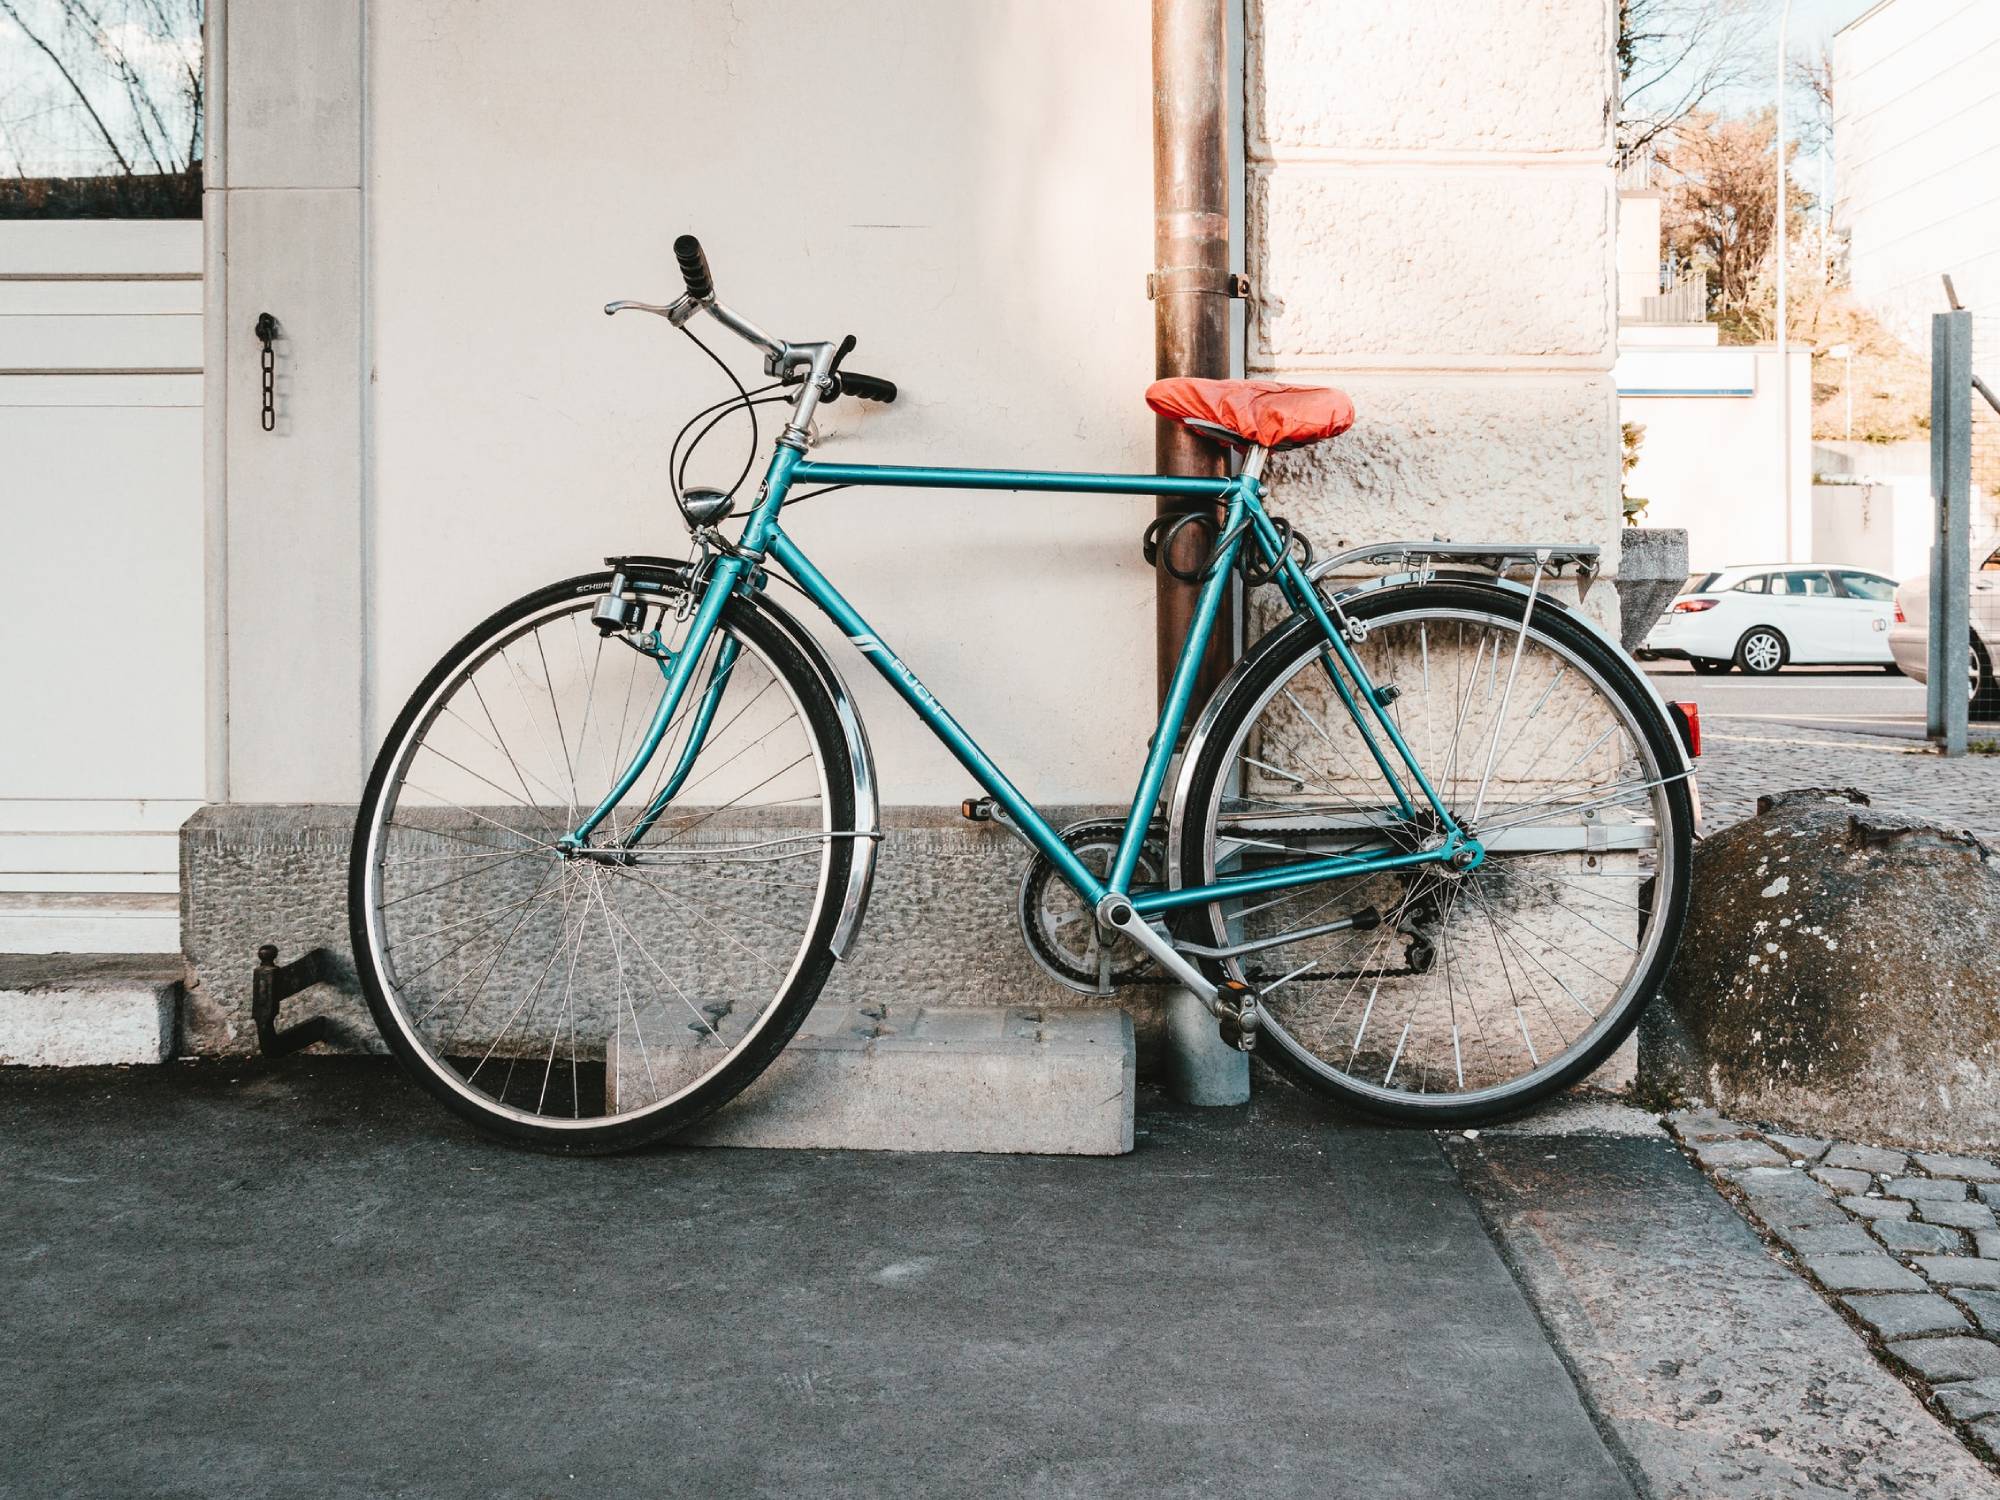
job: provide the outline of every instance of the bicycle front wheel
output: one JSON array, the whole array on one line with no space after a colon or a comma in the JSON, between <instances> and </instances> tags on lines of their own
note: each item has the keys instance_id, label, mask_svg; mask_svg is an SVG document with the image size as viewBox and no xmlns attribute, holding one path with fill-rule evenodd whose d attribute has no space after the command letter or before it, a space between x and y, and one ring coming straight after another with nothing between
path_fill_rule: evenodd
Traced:
<instances>
[{"instance_id":1,"label":"bicycle front wheel","mask_svg":"<svg viewBox=\"0 0 2000 1500\"><path fill-rule=\"evenodd\" d=\"M741 599L727 606L657 754L593 836L598 855L580 858L561 844L637 753L665 687L662 652L676 647L684 595L664 588L636 595L646 618L631 636L601 637L589 618L611 577L601 573L556 583L499 611L458 643L424 680L390 731L363 796L350 863L350 922L357 969L379 1031L413 1076L447 1106L489 1133L551 1150L627 1149L687 1126L741 1091L790 1039L828 977L831 939L853 854L854 794L845 740L827 690L786 633Z\"/></svg>"},{"instance_id":2,"label":"bicycle front wheel","mask_svg":"<svg viewBox=\"0 0 2000 1500\"><path fill-rule=\"evenodd\" d=\"M1410 1122L1459 1125L1516 1111L1586 1076L1628 1035L1671 961L1686 910L1694 811L1675 733L1632 667L1608 642L1561 608L1491 586L1440 581L1358 594L1346 610L1367 632L1354 651L1375 684L1397 689L1389 715L1454 820L1487 848L1483 865L1464 872L1439 863L1282 890L1193 909L1182 921L1199 944L1234 952L1209 966L1260 991L1269 1058L1306 1085L1370 1113ZM1371 717L1369 725L1404 794L1400 803L1332 684L1330 650L1312 621L1297 621L1269 637L1230 690L1198 752L1178 834L1180 884L1202 883L1320 854L1419 851L1441 838L1441 823Z\"/></svg>"}]
</instances>

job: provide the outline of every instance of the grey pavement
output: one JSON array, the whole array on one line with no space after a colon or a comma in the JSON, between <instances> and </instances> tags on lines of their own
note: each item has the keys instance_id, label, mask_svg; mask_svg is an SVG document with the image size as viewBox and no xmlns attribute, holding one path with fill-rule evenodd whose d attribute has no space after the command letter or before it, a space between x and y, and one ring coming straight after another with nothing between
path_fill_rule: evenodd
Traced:
<instances>
[{"instance_id":1,"label":"grey pavement","mask_svg":"<svg viewBox=\"0 0 2000 1500\"><path fill-rule=\"evenodd\" d=\"M1704 721L1725 718L1754 723L1772 723L1842 732L1922 738L1926 688L1912 679L1873 668L1788 668L1773 676L1759 677L1737 672L1712 676L1695 674L1684 662L1661 660L1643 665L1664 697L1698 702Z\"/></svg>"},{"instance_id":2,"label":"grey pavement","mask_svg":"<svg viewBox=\"0 0 2000 1500\"><path fill-rule=\"evenodd\" d=\"M1799 787L1856 785L1880 808L1970 829L1990 844L2000 845L2000 755L1972 755L1948 761L1930 752L1923 738L1924 690L1910 679L1870 670L1798 669L1765 678L1695 676L1683 664L1663 661L1646 665L1655 685L1667 699L1694 699L1701 707L1705 751L1698 768L1705 829L1711 831L1752 815L1758 794ZM1974 723L1971 739L2000 739L2000 724Z\"/></svg>"},{"instance_id":3,"label":"grey pavement","mask_svg":"<svg viewBox=\"0 0 2000 1500\"><path fill-rule=\"evenodd\" d=\"M550 1160L470 1139L374 1059L0 1076L0 1298L9 1333L0 1349L0 1495L59 1496L1145 1495L1631 1496L1632 1490L1431 1135L1328 1124L1289 1093L1201 1115L1151 1108L1135 1155L1114 1159L677 1149L606 1160Z\"/></svg>"},{"instance_id":4,"label":"grey pavement","mask_svg":"<svg viewBox=\"0 0 2000 1500\"><path fill-rule=\"evenodd\" d=\"M1868 794L1874 807L1972 831L1990 846L2000 847L2000 755L1973 755L1947 760L1900 739L1704 718L1704 753L1697 767L1705 831L1712 831L1753 815L1757 796L1767 792L1813 786L1855 786Z\"/></svg>"},{"instance_id":5,"label":"grey pavement","mask_svg":"<svg viewBox=\"0 0 2000 1500\"><path fill-rule=\"evenodd\" d=\"M1860 1330L1780 1265L1646 1114L1589 1099L1471 1137L1384 1129L1335 1118L1260 1072L1250 1105L1195 1113L1144 1096L1134 1155L1109 1159L670 1149L610 1160L560 1160L509 1151L465 1135L377 1059L296 1059L0 1075L0 1496L742 1494L1575 1496L1990 1495L2000 1490L1981 1463L1874 1360Z\"/></svg>"}]
</instances>

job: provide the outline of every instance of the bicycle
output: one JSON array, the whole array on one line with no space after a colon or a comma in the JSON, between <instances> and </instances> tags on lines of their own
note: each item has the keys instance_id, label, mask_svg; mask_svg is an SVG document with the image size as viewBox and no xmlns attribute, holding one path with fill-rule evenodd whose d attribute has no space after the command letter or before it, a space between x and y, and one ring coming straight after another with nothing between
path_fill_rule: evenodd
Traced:
<instances>
[{"instance_id":1,"label":"bicycle","mask_svg":"<svg viewBox=\"0 0 2000 1500\"><path fill-rule=\"evenodd\" d=\"M1686 911L1694 806L1686 732L1612 640L1545 587L1568 568L1582 590L1596 573L1596 548L1534 543L1385 543L1313 562L1309 544L1265 508L1268 453L1337 435L1353 418L1344 396L1238 382L1161 382L1148 401L1241 455L1227 478L867 465L810 458L816 410L844 396L893 403L895 384L843 368L855 340L786 343L719 302L702 247L687 235L675 243L686 292L668 304L610 303L664 317L721 366L737 393L696 415L669 451L669 483L695 546L691 558L629 555L526 595L474 627L426 676L390 729L365 788L350 865L351 935L365 998L390 1049L429 1092L476 1127L558 1150L622 1150L681 1130L739 1093L785 1046L861 928L882 833L866 730L838 670L773 589L785 584L824 613L962 764L985 793L962 811L999 820L1033 851L1018 914L1032 954L1060 983L1103 996L1154 967L1207 1004L1225 1037L1326 1095L1390 1120L1459 1125L1518 1110L1587 1075L1627 1036L1670 962ZM1193 615L1126 818L1055 829L782 529L786 506L853 485L1169 496L1208 508L1149 529L1149 550L1172 549L1180 526L1201 525L1211 544ZM1196 713L1198 670L1235 576L1266 593L1269 626ZM687 458L720 421L748 416L752 454L729 489L687 486ZM688 325L703 314L759 349L770 384L750 390ZM751 504L735 508L760 449L757 406L789 407Z\"/></svg>"}]
</instances>

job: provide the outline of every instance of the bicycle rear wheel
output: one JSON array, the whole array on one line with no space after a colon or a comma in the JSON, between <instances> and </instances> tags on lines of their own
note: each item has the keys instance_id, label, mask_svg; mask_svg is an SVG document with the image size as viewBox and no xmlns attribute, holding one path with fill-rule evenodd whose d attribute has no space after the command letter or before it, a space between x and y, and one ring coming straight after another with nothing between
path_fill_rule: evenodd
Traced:
<instances>
[{"instance_id":1,"label":"bicycle rear wheel","mask_svg":"<svg viewBox=\"0 0 2000 1500\"><path fill-rule=\"evenodd\" d=\"M449 1108L491 1134L552 1150L603 1151L632 1147L689 1125L743 1089L790 1038L823 985L852 852L853 780L835 709L818 676L783 631L741 600L729 604L654 761L593 837L612 857L576 858L560 846L636 752L665 685L662 661L594 630L589 614L611 578L604 573L557 582L502 609L459 642L424 680L389 732L361 802L350 866L350 922L357 969L378 1029L412 1075ZM637 594L671 648L680 592Z\"/></svg>"},{"instance_id":2,"label":"bicycle rear wheel","mask_svg":"<svg viewBox=\"0 0 2000 1500\"><path fill-rule=\"evenodd\" d=\"M1260 989L1269 1058L1307 1086L1380 1117L1433 1124L1471 1123L1520 1109L1588 1075L1627 1035L1670 964L1685 914L1694 813L1675 733L1629 664L1611 645L1566 611L1541 601L1523 632L1524 596L1492 586L1441 581L1358 594L1346 608L1367 630L1355 652L1376 684L1399 690L1390 715L1456 821L1487 846L1485 864L1463 874L1443 865L1322 883L1194 909L1182 920L1197 943L1217 948L1286 940L1208 962L1212 974ZM1440 834L1436 817L1383 742L1415 813L1400 809L1328 679L1326 642L1310 621L1297 621L1267 637L1231 689L1199 747L1178 835L1180 884L1203 882L1318 853L1420 849Z\"/></svg>"}]
</instances>

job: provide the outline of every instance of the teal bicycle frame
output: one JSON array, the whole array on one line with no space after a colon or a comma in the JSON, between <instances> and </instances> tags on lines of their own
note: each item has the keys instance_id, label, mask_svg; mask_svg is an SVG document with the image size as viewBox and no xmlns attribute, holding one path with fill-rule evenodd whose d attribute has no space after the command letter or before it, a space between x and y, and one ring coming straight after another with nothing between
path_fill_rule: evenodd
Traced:
<instances>
[{"instance_id":1,"label":"teal bicycle frame","mask_svg":"<svg viewBox=\"0 0 2000 1500\"><path fill-rule=\"evenodd\" d=\"M665 686L640 747L611 790L562 842L580 850L637 781L664 742L729 598L752 587L766 560L780 564L799 587L845 634L1008 816L1012 823L1094 910L1109 896L1124 898L1141 917L1277 889L1449 861L1469 869L1482 861L1484 851L1456 822L1405 742L1343 631L1264 510L1262 482L1250 471L1228 478L835 464L811 461L795 446L780 441L735 550L716 555L684 640L663 665ZM794 484L1165 496L1221 503L1222 524L1108 875L1100 879L1081 862L1043 816L785 532L777 519ZM1282 863L1207 884L1172 889L1131 886L1146 834L1193 698L1200 665L1222 610L1230 574L1245 543L1255 546L1294 612L1312 617L1327 641L1320 661L1405 819L1416 819L1419 801L1437 821L1427 848L1368 851ZM725 638L729 661L718 659L679 761L640 819L621 838L621 848L636 845L686 779L726 683L736 642Z\"/></svg>"}]
</instances>

